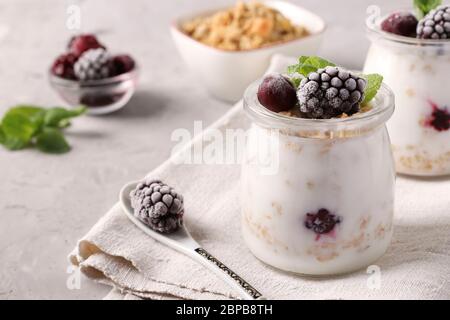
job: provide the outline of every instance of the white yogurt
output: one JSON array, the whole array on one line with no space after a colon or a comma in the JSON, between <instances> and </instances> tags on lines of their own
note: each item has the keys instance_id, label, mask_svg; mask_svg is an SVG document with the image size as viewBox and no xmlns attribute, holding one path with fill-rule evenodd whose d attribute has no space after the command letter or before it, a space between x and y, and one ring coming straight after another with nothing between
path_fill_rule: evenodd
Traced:
<instances>
[{"instance_id":1,"label":"white yogurt","mask_svg":"<svg viewBox=\"0 0 450 320\"><path fill-rule=\"evenodd\" d=\"M345 119L315 120L289 118L267 111L251 97L255 92L255 88L251 87L246 91L245 107L253 122L249 135L242 170L242 227L244 239L253 254L261 260L277 268L302 274L323 275L349 272L371 264L385 252L391 240L394 196L395 175L388 134L384 123L393 111L393 98L389 90L384 87L375 102L374 109L363 115ZM316 214L321 209L325 209L338 221L330 232L318 233L304 223L308 221L308 213ZM260 141L276 142L276 148L269 149L277 165L277 170L269 170L255 159L261 158Z\"/></svg>"},{"instance_id":2,"label":"white yogurt","mask_svg":"<svg viewBox=\"0 0 450 320\"><path fill-rule=\"evenodd\" d=\"M450 87L448 83L450 74L450 41L440 40L420 40L393 35L380 31L379 26L379 21L372 22L368 19L369 34L372 44L367 57L364 69L364 73L381 73L384 77L384 82L389 85L395 94L396 102L396 111L387 124L392 143L397 172L415 175L433 176L450 174L450 131L448 127L450 120Z\"/></svg>"}]
</instances>

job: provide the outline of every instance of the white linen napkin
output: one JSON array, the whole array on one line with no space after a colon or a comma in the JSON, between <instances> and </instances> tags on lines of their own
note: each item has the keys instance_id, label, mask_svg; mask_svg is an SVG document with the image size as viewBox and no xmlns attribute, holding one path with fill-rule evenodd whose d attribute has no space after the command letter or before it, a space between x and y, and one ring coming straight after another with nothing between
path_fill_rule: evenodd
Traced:
<instances>
[{"instance_id":1,"label":"white linen napkin","mask_svg":"<svg viewBox=\"0 0 450 320\"><path fill-rule=\"evenodd\" d=\"M148 175L160 178L183 194L185 199L185 223L195 239L207 250L269 298L278 299L450 299L450 178L426 179L416 179L401 177L397 178L394 237L388 252L376 263L375 274L362 270L348 275L316 278L300 276L276 270L258 261L247 249L240 234L239 180L240 166L221 164L175 164L172 157ZM187 257L151 239L129 221L117 203L97 223L79 242L69 257L73 264L79 266L85 275L99 282L111 285L113 289L105 299L134 299L139 298L162 299L234 299L240 297L213 274ZM242 111L242 102L238 104L203 133L216 129L223 133L230 128L246 128L249 123ZM291 58L275 56L269 71L280 70L292 62ZM202 137L197 137L187 150L200 141Z\"/></svg>"}]
</instances>

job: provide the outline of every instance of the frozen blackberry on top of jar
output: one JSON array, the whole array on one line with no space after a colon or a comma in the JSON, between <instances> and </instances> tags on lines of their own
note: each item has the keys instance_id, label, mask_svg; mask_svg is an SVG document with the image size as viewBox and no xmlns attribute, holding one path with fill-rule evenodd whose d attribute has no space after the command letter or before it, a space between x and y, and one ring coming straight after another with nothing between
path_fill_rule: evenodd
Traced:
<instances>
[{"instance_id":1,"label":"frozen blackberry on top of jar","mask_svg":"<svg viewBox=\"0 0 450 320\"><path fill-rule=\"evenodd\" d=\"M431 10L424 18L420 20L417 26L417 37L425 39L450 39L450 5L441 5L435 9Z\"/></svg>"}]
</instances>

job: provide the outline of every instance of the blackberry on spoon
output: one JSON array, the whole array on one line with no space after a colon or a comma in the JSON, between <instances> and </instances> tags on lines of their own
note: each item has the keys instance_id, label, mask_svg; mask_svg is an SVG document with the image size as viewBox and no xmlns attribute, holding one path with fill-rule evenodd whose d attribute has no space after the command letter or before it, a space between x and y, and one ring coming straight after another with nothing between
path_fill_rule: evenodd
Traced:
<instances>
[{"instance_id":1,"label":"blackberry on spoon","mask_svg":"<svg viewBox=\"0 0 450 320\"><path fill-rule=\"evenodd\" d=\"M181 225L184 212L183 199L182 195L178 193L172 188L160 180L154 179L147 179L138 184L134 190L130 192L131 205L134 210L134 215L141 221L152 229L164 233L169 233L178 229Z\"/></svg>"}]
</instances>

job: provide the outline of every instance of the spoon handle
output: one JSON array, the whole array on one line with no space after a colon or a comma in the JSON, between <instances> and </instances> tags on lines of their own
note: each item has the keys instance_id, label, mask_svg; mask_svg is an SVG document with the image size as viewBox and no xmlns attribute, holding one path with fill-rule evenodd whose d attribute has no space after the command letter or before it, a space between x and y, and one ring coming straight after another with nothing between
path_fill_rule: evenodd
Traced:
<instances>
[{"instance_id":1,"label":"spoon handle","mask_svg":"<svg viewBox=\"0 0 450 320\"><path fill-rule=\"evenodd\" d=\"M220 261L204 249L200 247L194 250L201 258L200 262L220 277L228 284L232 287L239 291L247 300L259 300L263 299L262 294L259 292L242 278L239 276Z\"/></svg>"}]
</instances>

